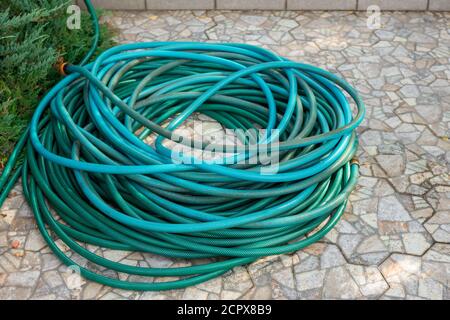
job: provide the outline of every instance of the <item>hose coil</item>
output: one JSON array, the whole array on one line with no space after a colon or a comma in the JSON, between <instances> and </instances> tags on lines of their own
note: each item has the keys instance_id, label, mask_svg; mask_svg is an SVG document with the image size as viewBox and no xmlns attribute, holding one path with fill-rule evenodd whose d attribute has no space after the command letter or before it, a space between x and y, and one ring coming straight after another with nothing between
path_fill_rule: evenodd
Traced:
<instances>
[{"instance_id":1,"label":"hose coil","mask_svg":"<svg viewBox=\"0 0 450 320\"><path fill-rule=\"evenodd\" d=\"M68 75L49 91L39 104L27 132L17 145L26 147L26 159L16 176L21 172L24 194L34 213L40 231L54 253L67 265L79 265L54 243L50 230L78 255L100 266L127 274L152 277L180 277L166 281L135 282L110 278L79 264L82 276L113 287L138 290L165 290L190 286L221 275L235 266L251 263L260 257L293 252L321 239L337 222L343 213L350 193L356 185L359 163L352 161L357 148L356 129L364 117L365 107L357 92L344 80L322 69L303 63L292 62L264 49L249 45L178 42L153 42L120 45L105 51L91 63L84 66L66 65L64 70ZM170 140L189 147L198 146L192 139L173 135L173 131L196 112L209 116L227 128L240 129L264 128L265 135L253 145L243 139L227 163L189 162L190 157L183 155L184 162L176 164L164 142ZM113 249L145 252L174 258L203 259L201 264L170 268L139 267L109 260L88 250L82 243ZM265 164L244 162L257 155L262 145L279 158L275 172L264 173ZM154 145L147 145L144 140L151 135L156 137Z\"/></svg>"}]
</instances>

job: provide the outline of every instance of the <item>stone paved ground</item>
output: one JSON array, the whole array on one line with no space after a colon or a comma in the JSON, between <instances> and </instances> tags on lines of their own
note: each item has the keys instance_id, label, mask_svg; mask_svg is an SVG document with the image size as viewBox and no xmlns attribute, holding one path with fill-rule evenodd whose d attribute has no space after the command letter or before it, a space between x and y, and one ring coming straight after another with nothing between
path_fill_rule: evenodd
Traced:
<instances>
[{"instance_id":1,"label":"stone paved ground","mask_svg":"<svg viewBox=\"0 0 450 320\"><path fill-rule=\"evenodd\" d=\"M450 145L448 140L450 128L450 13L382 13L382 27L377 30L367 29L365 13L340 12L328 13L268 12L178 11L174 12L117 12L106 19L120 30L119 40L123 42L163 40L229 41L261 45L292 59L318 65L343 76L359 90L367 106L367 116L360 130L361 177L342 221L323 241L293 254L266 258L246 267L239 267L220 278L183 290L143 293L119 290L84 282L81 290L71 289L70 275L43 243L34 223L29 207L25 204L18 185L1 210L0 223L0 298L147 299L168 299L189 298L198 299L239 298L310 299L333 298L364 299L450 299L450 184L449 179ZM135 253L96 250L96 252L114 260L141 266L164 266L187 265L186 261L176 262L163 258Z\"/></svg>"}]
</instances>

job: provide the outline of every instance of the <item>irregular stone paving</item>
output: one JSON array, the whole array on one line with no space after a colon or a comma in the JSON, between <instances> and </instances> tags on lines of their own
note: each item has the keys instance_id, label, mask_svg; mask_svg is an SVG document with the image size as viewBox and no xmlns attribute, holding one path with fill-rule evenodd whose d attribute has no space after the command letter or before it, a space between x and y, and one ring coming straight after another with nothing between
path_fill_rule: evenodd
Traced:
<instances>
[{"instance_id":1,"label":"irregular stone paving","mask_svg":"<svg viewBox=\"0 0 450 320\"><path fill-rule=\"evenodd\" d=\"M359 156L361 177L344 216L337 226L324 240L294 254L266 257L246 267L239 267L221 277L188 289L163 292L138 292L119 290L84 281L73 284L72 272L63 266L43 242L36 228L30 209L24 202L19 184L1 208L0 225L0 299L220 299L450 299L450 183L449 179L450 145L450 13L381 13L381 28L373 30L367 27L365 12L272 12L174 11L170 12L116 12L103 19L118 28L120 42L178 40L243 42L263 46L291 59L314 64L341 75L358 89L367 106L367 116L359 130L360 138ZM160 267L190 265L188 261L176 261L146 254L104 250L88 246L92 250L110 259L134 265ZM123 275L91 266L99 272L124 279ZM82 265L90 265L75 256ZM138 276L128 280L139 280Z\"/></svg>"}]
</instances>

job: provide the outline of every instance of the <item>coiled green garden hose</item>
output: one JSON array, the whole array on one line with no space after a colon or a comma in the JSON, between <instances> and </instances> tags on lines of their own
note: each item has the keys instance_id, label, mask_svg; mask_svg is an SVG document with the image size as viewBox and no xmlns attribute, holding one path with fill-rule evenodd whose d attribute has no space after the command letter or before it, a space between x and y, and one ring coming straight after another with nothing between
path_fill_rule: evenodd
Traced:
<instances>
[{"instance_id":1,"label":"coiled green garden hose","mask_svg":"<svg viewBox=\"0 0 450 320\"><path fill-rule=\"evenodd\" d=\"M0 178L1 204L21 174L24 194L34 213L39 230L53 252L67 265L78 265L53 242L51 231L77 254L98 265L126 274L153 277L171 277L170 281L136 282L111 278L79 265L83 277L114 287L137 290L165 290L190 286L218 276L236 266L247 264L263 256L293 252L319 240L336 224L343 212L358 175L358 163L351 161L357 149L356 128L364 117L365 107L356 91L342 79L314 66L290 61L261 48L244 44L219 44L180 42L152 42L120 45L107 50L88 65L66 65L64 71L69 74L50 90L37 107L28 130L19 141ZM205 114L228 128L237 129L266 128L266 135L254 146L234 146L232 163L174 163L170 150L161 143L166 139L192 146L199 146L193 141L171 135L194 111ZM153 268L134 266L109 260L88 250L82 243L118 250L140 251L175 258L212 258L211 262L176 268ZM262 163L242 164L237 162L254 156L262 146L274 152L274 140L278 140L279 160L277 171L267 174ZM24 147L27 153L23 164L15 168L18 156ZM151 134L158 135L153 147L143 141ZM91 3L86 1L87 7L93 16L98 38L97 21ZM344 91L351 97L357 109L354 116ZM95 49L95 44L83 61L88 61Z\"/></svg>"}]
</instances>

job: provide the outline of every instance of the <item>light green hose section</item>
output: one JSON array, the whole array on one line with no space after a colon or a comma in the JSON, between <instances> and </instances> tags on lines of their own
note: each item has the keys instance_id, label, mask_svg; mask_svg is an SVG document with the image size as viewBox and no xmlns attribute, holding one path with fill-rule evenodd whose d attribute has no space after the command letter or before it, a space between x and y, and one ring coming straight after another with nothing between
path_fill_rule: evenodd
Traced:
<instances>
[{"instance_id":1,"label":"light green hose section","mask_svg":"<svg viewBox=\"0 0 450 320\"><path fill-rule=\"evenodd\" d=\"M221 275L236 266L248 264L264 256L293 252L316 242L332 229L343 213L349 196L357 181L358 164L351 161L357 149L356 128L365 116L364 104L354 89L342 79L326 71L306 64L289 61L261 48L243 44L224 44L177 42L143 43L121 45L105 51L91 63L85 64L95 51L98 38L97 18L90 2L86 2L96 28L94 45L80 65L68 65L64 70L69 74L47 93L37 108L29 127L17 144L0 178L0 205L21 174L25 197L34 213L39 230L54 253L67 265L78 265L77 261L59 249L55 242L58 237L73 251L94 264L122 273L149 277L148 282L122 281L79 266L83 277L109 286L137 290L164 290L187 287ZM205 143L172 136L172 132L195 112L207 115L229 129L266 128L265 135L254 144L243 135L239 147L232 146L233 155L226 162L212 163L204 161L195 162L185 153L180 164L171 157L171 151L162 144L167 139L200 149L212 148ZM194 263L189 267L157 268L133 266L109 260L88 250L81 243L112 249L144 252L174 258L191 259ZM261 148L268 150L268 156L280 159L269 173L259 157ZM151 134L158 136L154 145L150 146L143 141ZM25 161L18 166L16 159L25 149ZM166 281L152 281L157 277L172 277Z\"/></svg>"}]
</instances>

